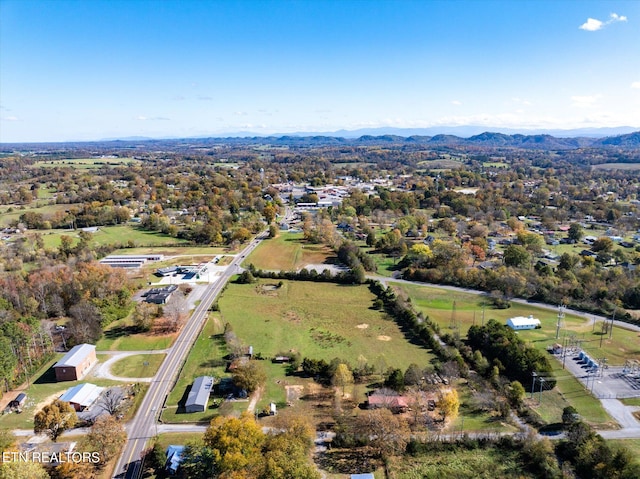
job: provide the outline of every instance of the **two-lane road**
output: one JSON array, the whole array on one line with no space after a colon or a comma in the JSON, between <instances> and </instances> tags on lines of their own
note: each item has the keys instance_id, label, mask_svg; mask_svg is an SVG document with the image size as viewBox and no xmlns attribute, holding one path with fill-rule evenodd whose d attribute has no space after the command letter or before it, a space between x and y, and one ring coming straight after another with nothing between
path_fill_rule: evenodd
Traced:
<instances>
[{"instance_id":1,"label":"two-lane road","mask_svg":"<svg viewBox=\"0 0 640 479\"><path fill-rule=\"evenodd\" d=\"M114 471L114 478L121 479L138 479L142 473L142 454L147 445L147 440L157 434L157 421L166 397L173 386L177 375L185 361L189 352L208 316L207 312L230 278L239 271L241 263L248 254L266 237L266 233L261 233L243 250L237 255L218 281L208 287L201 299L200 303L195 309L180 333L174 344L169 350L167 356L150 384L149 389L129 427L129 437Z\"/></svg>"}]
</instances>

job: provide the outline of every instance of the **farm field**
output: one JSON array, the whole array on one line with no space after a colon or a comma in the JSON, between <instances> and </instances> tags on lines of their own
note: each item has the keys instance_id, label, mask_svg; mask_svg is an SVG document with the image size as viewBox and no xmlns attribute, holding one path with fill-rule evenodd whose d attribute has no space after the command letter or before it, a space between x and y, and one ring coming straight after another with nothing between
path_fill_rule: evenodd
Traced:
<instances>
[{"instance_id":1,"label":"farm field","mask_svg":"<svg viewBox=\"0 0 640 479\"><path fill-rule=\"evenodd\" d=\"M140 378L153 377L166 357L166 354L145 354L141 355L134 355L125 357L115 362L111 367L111 374L119 377L136 378Z\"/></svg>"},{"instance_id":2,"label":"farm field","mask_svg":"<svg viewBox=\"0 0 640 479\"><path fill-rule=\"evenodd\" d=\"M433 357L427 350L408 342L399 328L385 313L370 309L374 298L366 286L348 286L324 283L293 281L283 281L279 288L274 280L262 280L250 285L230 284L219 301L220 310L224 317L224 321L231 324L236 334L245 344L253 346L255 352L267 357L294 350L300 353L302 357L331 360L337 356L354 365L363 357L370 362L379 362L382 358L388 366L406 369L411 362L426 365Z\"/></svg>"},{"instance_id":3,"label":"farm field","mask_svg":"<svg viewBox=\"0 0 640 479\"><path fill-rule=\"evenodd\" d=\"M98 232L92 234L91 243L97 245L125 245L130 244L136 246L157 246L188 244L186 240L178 239L162 233L142 230L136 226L130 225L119 225L117 226L100 226ZM62 235L66 235L78 240L77 231L62 230L51 230L43 233L43 239L46 248L57 248L60 244Z\"/></svg>"},{"instance_id":4,"label":"farm field","mask_svg":"<svg viewBox=\"0 0 640 479\"><path fill-rule=\"evenodd\" d=\"M253 264L257 269L274 270L298 270L309 264L317 264L324 263L330 258L335 257L332 251L327 246L319 244L311 244L304 241L302 233L294 233L280 232L277 237L264 240L244 261L244 265Z\"/></svg>"},{"instance_id":5,"label":"farm field","mask_svg":"<svg viewBox=\"0 0 640 479\"><path fill-rule=\"evenodd\" d=\"M582 349L599 357L607 357L610 365L623 365L626 359L640 359L640 333L615 326L613 330L612 339L604 338L600 348L601 322L594 323L589 319L567 314L562 322L558 339L556 339L557 311L549 310L533 306L512 302L509 309L496 309L488 305L484 307L484 320L495 319L503 323L510 317L532 315L541 320L542 329L528 330L518 332L522 339L529 342L539 349L543 349L555 343L562 343L564 336L575 335L576 339L582 340ZM415 306L426 315L439 324L443 332L452 332L454 323L459 329L461 336L465 336L468 329L474 322L478 325L482 323L483 296L470 293L451 291L435 287L397 283L393 285L408 294ZM452 314L455 300L455 315Z\"/></svg>"}]
</instances>

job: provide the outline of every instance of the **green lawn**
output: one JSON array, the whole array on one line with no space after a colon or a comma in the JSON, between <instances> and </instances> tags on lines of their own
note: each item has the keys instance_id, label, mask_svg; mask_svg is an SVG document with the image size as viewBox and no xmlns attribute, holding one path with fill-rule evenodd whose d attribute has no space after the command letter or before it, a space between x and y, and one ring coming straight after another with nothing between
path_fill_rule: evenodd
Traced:
<instances>
[{"instance_id":1,"label":"green lawn","mask_svg":"<svg viewBox=\"0 0 640 479\"><path fill-rule=\"evenodd\" d=\"M111 367L111 374L120 377L140 378L153 377L166 357L166 354L145 354L143 355L135 355L125 357L115 362Z\"/></svg>"},{"instance_id":2,"label":"green lawn","mask_svg":"<svg viewBox=\"0 0 640 479\"><path fill-rule=\"evenodd\" d=\"M640 397L635 397L637 398L623 398L619 400L625 405L628 406L640 406Z\"/></svg>"},{"instance_id":3,"label":"green lawn","mask_svg":"<svg viewBox=\"0 0 640 479\"><path fill-rule=\"evenodd\" d=\"M333 252L325 245L308 243L304 241L302 233L296 233L280 232L277 237L264 240L261 243L244 261L244 265L253 264L257 269L274 270L297 270L308 264L318 264L323 263L330 257L334 256Z\"/></svg>"},{"instance_id":4,"label":"green lawn","mask_svg":"<svg viewBox=\"0 0 640 479\"><path fill-rule=\"evenodd\" d=\"M355 365L364 358L370 362L379 362L383 358L387 365L404 369L412 362L426 366L433 357L426 349L409 342L397 325L384 313L370 309L375 298L366 286L346 286L327 283L284 281L282 288L276 288L276 281L261 280L257 283L248 285L230 284L219 301L224 320L232 325L237 336L247 345L252 345L255 352L267 357L271 357L281 352L297 351L304 357L329 360L339 357Z\"/></svg>"},{"instance_id":5,"label":"green lawn","mask_svg":"<svg viewBox=\"0 0 640 479\"><path fill-rule=\"evenodd\" d=\"M106 327L102 338L95 344L98 351L110 350L129 351L139 351L165 349L170 346L175 338L175 334L166 334L160 335L148 333L138 333L129 316L113 322Z\"/></svg>"}]
</instances>

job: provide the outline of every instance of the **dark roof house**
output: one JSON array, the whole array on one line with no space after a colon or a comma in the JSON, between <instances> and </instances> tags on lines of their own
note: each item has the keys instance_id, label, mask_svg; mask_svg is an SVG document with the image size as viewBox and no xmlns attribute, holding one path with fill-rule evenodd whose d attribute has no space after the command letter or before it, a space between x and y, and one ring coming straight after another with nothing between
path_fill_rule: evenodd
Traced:
<instances>
[{"instance_id":1,"label":"dark roof house","mask_svg":"<svg viewBox=\"0 0 640 479\"><path fill-rule=\"evenodd\" d=\"M95 345L85 344L75 346L53 366L56 376L56 381L72 381L81 379L89 370L97 360L95 349Z\"/></svg>"}]
</instances>

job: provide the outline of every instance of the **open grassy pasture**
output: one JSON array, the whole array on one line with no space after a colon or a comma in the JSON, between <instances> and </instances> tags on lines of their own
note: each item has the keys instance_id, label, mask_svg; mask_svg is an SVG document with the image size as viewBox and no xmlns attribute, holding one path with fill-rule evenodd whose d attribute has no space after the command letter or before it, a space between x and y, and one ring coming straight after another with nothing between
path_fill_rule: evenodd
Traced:
<instances>
[{"instance_id":1,"label":"open grassy pasture","mask_svg":"<svg viewBox=\"0 0 640 479\"><path fill-rule=\"evenodd\" d=\"M36 412L45 405L57 398L69 388L85 382L90 382L99 386L111 386L123 383L105 379L95 378L90 371L82 381L74 381L56 382L54 370L52 368L53 364L63 356L63 354L57 354L55 359L46 364L35 373L30 380L27 389L23 391L27 394L28 398L22 413L11 413L0 416L0 428L11 429L22 428L26 429L33 428L33 419Z\"/></svg>"},{"instance_id":2,"label":"open grassy pasture","mask_svg":"<svg viewBox=\"0 0 640 479\"><path fill-rule=\"evenodd\" d=\"M144 354L142 355L127 356L116 362L111 366L111 373L116 376L121 377L140 378L153 377L166 357L166 354Z\"/></svg>"},{"instance_id":3,"label":"open grassy pasture","mask_svg":"<svg viewBox=\"0 0 640 479\"><path fill-rule=\"evenodd\" d=\"M256 268L268 270L297 270L302 268L309 264L316 264L323 263L329 258L334 256L333 253L327 246L308 243L304 241L302 233L294 233L280 232L277 237L264 240L244 261L244 265L254 264Z\"/></svg>"},{"instance_id":4,"label":"open grassy pasture","mask_svg":"<svg viewBox=\"0 0 640 479\"><path fill-rule=\"evenodd\" d=\"M164 334L142 333L138 332L129 316L113 322L106 327L102 338L96 344L97 350L139 351L165 349L170 346L175 338L175 333L171 334Z\"/></svg>"},{"instance_id":5,"label":"open grassy pasture","mask_svg":"<svg viewBox=\"0 0 640 479\"><path fill-rule=\"evenodd\" d=\"M28 206L23 209L21 207L13 206L0 206L0 226L4 227L9 225L13 221L18 221L21 215L27 212L41 213L45 216L54 214L58 211L62 211L69 209L69 205L62 204L46 205L42 205L43 202L33 202L33 206ZM41 233L46 234L46 231L41 231ZM7 210L12 209L12 212Z\"/></svg>"},{"instance_id":6,"label":"open grassy pasture","mask_svg":"<svg viewBox=\"0 0 640 479\"><path fill-rule=\"evenodd\" d=\"M105 167L128 166L141 163L140 160L136 160L131 158L79 158L77 159L74 158L70 159L66 159L46 160L34 162L33 168L40 167L50 168L59 167L70 167L80 169L96 169Z\"/></svg>"},{"instance_id":7,"label":"open grassy pasture","mask_svg":"<svg viewBox=\"0 0 640 479\"><path fill-rule=\"evenodd\" d=\"M492 479L496 478L509 479L518 479L535 478L539 476L528 473L523 467L518 453L498 448L492 448L468 450L461 447L450 451L436 451L415 456L406 455L392 458L389 465L390 477L398 479L436 479L445 478L468 479Z\"/></svg>"},{"instance_id":8,"label":"open grassy pasture","mask_svg":"<svg viewBox=\"0 0 640 479\"><path fill-rule=\"evenodd\" d=\"M562 321L559 338L556 340L557 311L512 302L510 308L500 310L484 305L484 320L494 319L504 322L511 317L532 315L541 320L542 328L535 330L525 330L518 333L522 339L533 344L536 348L543 349L555 343L562 343L564 337L574 335L576 339L581 340L583 349L597 357L607 357L610 365L623 365L626 359L640 359L640 333L619 327L614 327L611 340L606 335L600 348L601 322L594 323L589 319L567 314ZM455 323L459 329L461 336L465 336L468 329L472 324L482 324L483 296L470 293L451 291L435 287L403 284L394 285L407 293L417 309L438 323L444 332L453 332L451 326ZM453 312L453 304L455 300L455 316Z\"/></svg>"},{"instance_id":9,"label":"open grassy pasture","mask_svg":"<svg viewBox=\"0 0 640 479\"><path fill-rule=\"evenodd\" d=\"M120 225L116 226L100 226L98 232L92 234L91 242L96 245L119 244L126 245L130 242L136 246L158 246L188 244L186 240L179 239L162 233L146 231L139 228L133 225ZM50 248L57 248L60 244L60 236L66 235L78 240L77 231L70 231L50 230L49 232L45 232L43 236L45 247Z\"/></svg>"},{"instance_id":10,"label":"open grassy pasture","mask_svg":"<svg viewBox=\"0 0 640 479\"><path fill-rule=\"evenodd\" d=\"M355 365L362 355L371 363L383 357L389 366L405 369L413 362L424 366L434 357L425 349L409 342L396 324L384 313L370 309L374 298L366 286L347 286L325 283L283 281L282 287L278 289L274 280L261 280L257 283L248 285L230 284L218 303L225 322L229 322L237 335L245 344L253 346L255 352L267 357L294 350L299 352L303 357L330 360L337 356Z\"/></svg>"},{"instance_id":11,"label":"open grassy pasture","mask_svg":"<svg viewBox=\"0 0 640 479\"><path fill-rule=\"evenodd\" d=\"M133 255L148 254L161 254L165 256L188 255L200 256L199 255L211 256L226 253L225 249L221 247L197 246L177 246L152 246L146 247L124 248L115 251L111 254L118 255L122 255L129 254Z\"/></svg>"},{"instance_id":12,"label":"open grassy pasture","mask_svg":"<svg viewBox=\"0 0 640 479\"><path fill-rule=\"evenodd\" d=\"M425 286L403 284L398 286L409 295L414 306L439 324L444 332L452 332L452 304L456 302L455 322L458 326L460 334L464 337L469 327L473 324L475 315L475 324L482 324L482 296ZM586 420L595 426L606 428L613 425L611 419L598 401L584 387L580 382L563 369L561 363L550 356L554 373L559 379L555 389L551 391L544 391L542 395L542 405L537 403L538 394L535 395L536 401L531 404L547 423L561 422L562 408L572 404ZM515 303L510 308L501 310L495 309L485 306L485 320L494 319L504 322L510 317L533 315L541 321L542 329L519 331L519 336L538 349L543 349L557 342L562 342L565 332L575 334L577 338L586 340L582 343L585 350L589 351L599 344L599 336L592 333L593 327L589 320L566 314L560 333L560 338L556 341L557 312ZM614 349L633 343L638 333L615 328L613 344L608 347L613 354ZM610 364L617 364L616 356L612 354ZM529 391L530 385L524 384L525 389ZM597 352L597 357L604 353Z\"/></svg>"}]
</instances>

